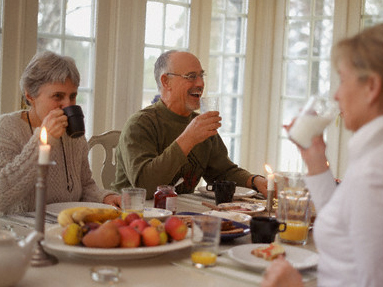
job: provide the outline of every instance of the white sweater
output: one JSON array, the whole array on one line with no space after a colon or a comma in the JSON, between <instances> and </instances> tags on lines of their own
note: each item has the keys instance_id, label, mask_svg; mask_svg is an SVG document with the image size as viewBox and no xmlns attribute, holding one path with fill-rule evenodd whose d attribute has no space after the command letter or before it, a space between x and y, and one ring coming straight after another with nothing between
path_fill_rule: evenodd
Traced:
<instances>
[{"instance_id":1,"label":"white sweater","mask_svg":"<svg viewBox=\"0 0 383 287\"><path fill-rule=\"evenodd\" d=\"M314 226L314 239L320 255L318 270L318 286L343 286L374 287L383 286L383 274L381 267L383 260L383 165L383 117L379 117L361 128L354 134L348 145L349 153L349 162L347 170L341 184L336 188L331 171L307 178L306 182L312 196L318 214Z\"/></svg>"},{"instance_id":2,"label":"white sweater","mask_svg":"<svg viewBox=\"0 0 383 287\"><path fill-rule=\"evenodd\" d=\"M39 151L39 140L41 128L36 128L32 136L28 123L21 119L22 110L8 114L0 115L0 212L9 213L15 213L27 211L33 211L35 208L35 187L37 176L37 163ZM51 146L50 160L57 162L55 166L50 166L47 179L47 204L56 202L79 201L88 201L101 202L106 195L113 194L113 192L99 189L93 179L89 165L88 158L88 146L84 136L74 139L64 134L62 140L49 137L48 142ZM67 169L65 168L64 153L65 154ZM70 191L66 186L69 180Z\"/></svg>"}]
</instances>

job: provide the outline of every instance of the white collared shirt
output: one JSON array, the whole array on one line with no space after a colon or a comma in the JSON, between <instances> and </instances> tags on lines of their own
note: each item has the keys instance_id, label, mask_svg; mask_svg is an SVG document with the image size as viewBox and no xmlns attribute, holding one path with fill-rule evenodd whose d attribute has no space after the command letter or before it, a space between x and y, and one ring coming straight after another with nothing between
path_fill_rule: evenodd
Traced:
<instances>
[{"instance_id":1,"label":"white collared shirt","mask_svg":"<svg viewBox=\"0 0 383 287\"><path fill-rule=\"evenodd\" d=\"M307 177L306 182L312 196L317 213L314 229L314 239L320 255L318 270L318 286L366 286L370 287L383 286L383 272L381 264L383 265L383 117L381 116L366 124L355 133L348 144L349 164L341 184L337 188L330 170L318 175Z\"/></svg>"}]
</instances>

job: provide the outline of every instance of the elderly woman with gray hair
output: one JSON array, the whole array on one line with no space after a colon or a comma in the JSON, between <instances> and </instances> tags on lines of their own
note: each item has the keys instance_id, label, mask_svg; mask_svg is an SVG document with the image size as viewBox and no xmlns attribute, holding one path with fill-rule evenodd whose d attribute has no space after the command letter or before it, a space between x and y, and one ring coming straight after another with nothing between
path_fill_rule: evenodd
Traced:
<instances>
[{"instance_id":1,"label":"elderly woman with gray hair","mask_svg":"<svg viewBox=\"0 0 383 287\"><path fill-rule=\"evenodd\" d=\"M34 210L35 204L35 188L41 127L46 127L48 135L48 142L51 146L50 158L57 163L50 168L47 180L47 203L78 201L100 202L120 206L120 196L112 191L100 190L92 178L88 160L88 147L85 137L71 138L65 133L68 123L67 118L63 111L65 107L76 104L77 91L80 81L80 75L73 59L50 52L45 52L35 55L27 66L21 77L20 84L24 99L30 108L6 114L0 116L0 212L7 213L20 213Z\"/></svg>"},{"instance_id":2,"label":"elderly woman with gray hair","mask_svg":"<svg viewBox=\"0 0 383 287\"><path fill-rule=\"evenodd\" d=\"M353 37L344 39L337 43L332 49L332 60L340 79L339 86L334 96L339 105L346 128L354 133L348 144L348 167L341 183L337 186L327 163L326 146L322 136L314 137L311 147L306 149L300 148L301 154L308 167L307 186L311 193L317 214L314 226L314 240L319 253L318 274L318 286L343 286L374 287L383 286L383 273L380 268L383 261L382 243L383 233L381 226L383 219L383 91L383 23L364 30ZM261 287L303 286L300 274L284 258L277 258L266 270Z\"/></svg>"}]
</instances>

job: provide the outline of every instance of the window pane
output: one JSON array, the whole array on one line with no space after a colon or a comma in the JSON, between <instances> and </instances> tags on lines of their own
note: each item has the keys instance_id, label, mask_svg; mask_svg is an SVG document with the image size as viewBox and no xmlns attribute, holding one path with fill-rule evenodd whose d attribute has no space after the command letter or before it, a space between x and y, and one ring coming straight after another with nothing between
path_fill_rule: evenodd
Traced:
<instances>
[{"instance_id":1,"label":"window pane","mask_svg":"<svg viewBox=\"0 0 383 287\"><path fill-rule=\"evenodd\" d=\"M216 94L221 93L221 79L220 77L222 69L222 57L218 56L211 55L209 59L209 74L207 78L209 90L210 95L211 94Z\"/></svg>"},{"instance_id":2,"label":"window pane","mask_svg":"<svg viewBox=\"0 0 383 287\"><path fill-rule=\"evenodd\" d=\"M224 30L224 15L218 13L214 13L214 10L212 13L211 26L210 47L210 51L213 52L223 52L223 46L224 48L223 40L224 42L224 37L223 33L220 32Z\"/></svg>"},{"instance_id":3,"label":"window pane","mask_svg":"<svg viewBox=\"0 0 383 287\"><path fill-rule=\"evenodd\" d=\"M166 7L165 42L165 46L169 46L174 47L172 46L184 47L184 48L188 47L188 36L184 32L188 30L189 22L189 12L188 14L189 9L186 7L177 6L173 5L167 5Z\"/></svg>"},{"instance_id":4,"label":"window pane","mask_svg":"<svg viewBox=\"0 0 383 287\"><path fill-rule=\"evenodd\" d=\"M315 11L315 15L323 15L330 16L333 14L334 8L334 1L332 0L316 0L315 5L316 3Z\"/></svg>"},{"instance_id":5,"label":"window pane","mask_svg":"<svg viewBox=\"0 0 383 287\"><path fill-rule=\"evenodd\" d=\"M67 0L66 15L66 34L71 35L89 37L93 36L92 30L93 31L92 13L91 4L92 0Z\"/></svg>"},{"instance_id":6,"label":"window pane","mask_svg":"<svg viewBox=\"0 0 383 287\"><path fill-rule=\"evenodd\" d=\"M224 71L226 71L222 74L223 84L223 92L229 94L241 94L242 92L243 76L244 65L242 59L241 59L237 57L225 57L224 60Z\"/></svg>"},{"instance_id":7,"label":"window pane","mask_svg":"<svg viewBox=\"0 0 383 287\"><path fill-rule=\"evenodd\" d=\"M303 60L292 60L290 61L286 61L286 96L295 97L306 97L308 89L308 65L307 61Z\"/></svg>"},{"instance_id":8,"label":"window pane","mask_svg":"<svg viewBox=\"0 0 383 287\"><path fill-rule=\"evenodd\" d=\"M145 44L162 45L163 41L162 35L163 27L163 9L164 5L161 3L147 1L146 16L145 40Z\"/></svg>"},{"instance_id":9,"label":"window pane","mask_svg":"<svg viewBox=\"0 0 383 287\"><path fill-rule=\"evenodd\" d=\"M327 20L315 21L314 24L314 34L313 55L318 57L325 58L329 56L331 51L332 41L332 22L333 21L325 19Z\"/></svg>"},{"instance_id":10,"label":"window pane","mask_svg":"<svg viewBox=\"0 0 383 287\"><path fill-rule=\"evenodd\" d=\"M40 37L40 38L37 39L37 51L40 52L47 50L60 54L61 52L61 41L58 39L53 39Z\"/></svg>"},{"instance_id":11,"label":"window pane","mask_svg":"<svg viewBox=\"0 0 383 287\"><path fill-rule=\"evenodd\" d=\"M289 1L288 2L288 11L287 15L290 16L294 17L301 16L310 16L311 12L311 6L312 0L291 0Z\"/></svg>"},{"instance_id":12,"label":"window pane","mask_svg":"<svg viewBox=\"0 0 383 287\"><path fill-rule=\"evenodd\" d=\"M92 71L90 66L90 62L93 57L90 43L77 41L67 40L65 44L65 50L64 54L72 57L75 61L81 77L81 87L90 87L91 81L91 73Z\"/></svg>"},{"instance_id":13,"label":"window pane","mask_svg":"<svg viewBox=\"0 0 383 287\"><path fill-rule=\"evenodd\" d=\"M248 11L248 1L244 0L229 0L227 3L227 7L226 9L227 13L239 13L246 14Z\"/></svg>"},{"instance_id":14,"label":"window pane","mask_svg":"<svg viewBox=\"0 0 383 287\"><path fill-rule=\"evenodd\" d=\"M291 20L288 24L288 34L287 36L289 40L287 47L287 52L286 52L288 56L293 57L307 56L308 54L310 39L310 23L307 21L295 20Z\"/></svg>"},{"instance_id":15,"label":"window pane","mask_svg":"<svg viewBox=\"0 0 383 287\"><path fill-rule=\"evenodd\" d=\"M364 7L364 12L362 16L362 26L365 27L369 27L383 22L383 2L380 0L365 0Z\"/></svg>"},{"instance_id":16,"label":"window pane","mask_svg":"<svg viewBox=\"0 0 383 287\"><path fill-rule=\"evenodd\" d=\"M44 33L59 34L61 31L61 20L60 22L61 16L61 1L53 0L39 0L38 24L38 33Z\"/></svg>"}]
</instances>

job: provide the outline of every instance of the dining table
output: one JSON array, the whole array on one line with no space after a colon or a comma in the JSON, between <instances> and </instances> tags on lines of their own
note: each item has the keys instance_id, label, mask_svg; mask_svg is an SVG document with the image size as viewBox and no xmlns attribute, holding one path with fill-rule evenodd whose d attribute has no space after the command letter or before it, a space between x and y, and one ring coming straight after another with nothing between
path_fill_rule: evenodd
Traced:
<instances>
[{"instance_id":1,"label":"dining table","mask_svg":"<svg viewBox=\"0 0 383 287\"><path fill-rule=\"evenodd\" d=\"M190 257L191 250L190 246L146 258L125 259L113 258L89 258L78 256L69 253L57 256L58 264L40 267L29 266L28 270L16 286L18 287L77 286L85 287L90 286L178 286L186 287L203 286L218 286L222 287L231 286L241 287L254 286L260 286L264 270L251 268L234 261L228 254L228 250L236 246L247 244L251 244L251 233L226 241L221 241L216 266L207 268L199 269L193 266ZM197 191L192 194L179 194L177 201L177 213L191 212L196 213L202 213L212 209L201 203L205 202L215 204L214 199L206 197ZM30 216L3 215L0 218L0 229L12 229L16 235L22 237L34 230L34 218ZM114 266L120 269L120 280L112 285L97 283L92 279L90 269L96 266ZM300 270L305 286L316 286L317 282L316 266ZM294 247L316 252L315 244L310 230L307 244ZM45 232L50 228L56 225L54 221L46 220L45 225ZM146 200L146 207L153 207L153 200ZM267 216L266 211L258 213L252 216Z\"/></svg>"}]
</instances>

